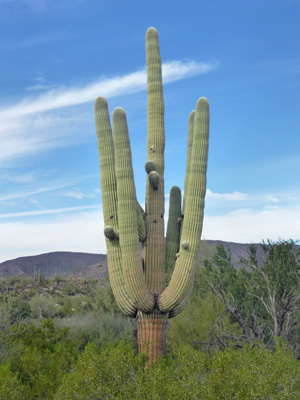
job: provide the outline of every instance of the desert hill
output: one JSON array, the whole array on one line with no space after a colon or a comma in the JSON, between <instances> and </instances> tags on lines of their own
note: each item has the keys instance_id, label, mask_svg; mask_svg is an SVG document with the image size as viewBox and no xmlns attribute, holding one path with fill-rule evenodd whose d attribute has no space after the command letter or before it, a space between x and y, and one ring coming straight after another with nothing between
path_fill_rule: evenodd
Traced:
<instances>
[{"instance_id":1,"label":"desert hill","mask_svg":"<svg viewBox=\"0 0 300 400\"><path fill-rule=\"evenodd\" d=\"M78 278L93 278L104 279L108 274L107 263L107 259L106 255L100 254L80 253L74 252L53 252L34 256L22 257L0 263L0 278L8 278L12 276L22 276L28 278L33 276L40 271L41 277L50 278L55 274L65 277L72 276ZM217 240L202 240L199 256L209 258L214 252L217 245L223 245L225 249L230 251L232 264L238 269L240 258L247 258L248 253L249 244L245 244L229 242L225 242ZM263 252L259 244L255 244L257 251L258 260L261 261L263 256ZM300 246L296 246L299 250Z\"/></svg>"}]
</instances>

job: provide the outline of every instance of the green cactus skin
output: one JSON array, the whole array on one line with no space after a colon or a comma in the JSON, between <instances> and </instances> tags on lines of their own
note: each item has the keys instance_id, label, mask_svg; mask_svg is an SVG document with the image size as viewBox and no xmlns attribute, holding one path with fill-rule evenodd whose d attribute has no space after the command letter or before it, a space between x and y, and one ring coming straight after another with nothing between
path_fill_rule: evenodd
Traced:
<instances>
[{"instance_id":1,"label":"green cactus skin","mask_svg":"<svg viewBox=\"0 0 300 400\"><path fill-rule=\"evenodd\" d=\"M186 194L188 191L188 184L190 171L191 163L192 146L193 142L194 119L195 115L195 111L192 111L189 116L188 123L188 134L187 149L186 168L186 172L184 184L184 193ZM183 202L183 212L184 214L186 196L185 195Z\"/></svg>"},{"instance_id":2,"label":"green cactus skin","mask_svg":"<svg viewBox=\"0 0 300 400\"><path fill-rule=\"evenodd\" d=\"M170 194L169 218L166 241L164 237L164 149L165 145L164 126L164 111L160 53L157 31L153 28L148 28L146 35L147 86L148 94L147 113L148 117L146 178L146 202L144 211L137 201L136 197L126 116L123 109L117 108L113 114L113 138L111 130L107 104L104 98L98 98L95 103L95 117L98 143L104 223L108 230L106 239L109 273L112 289L117 302L126 315L137 319L139 351L146 351L149 356L149 366L164 354L168 319L176 316L185 308L191 294L194 280L196 260L199 250L203 218L208 148L209 120L209 107L206 98L199 98L195 111L189 115L186 176L184 186L183 208L181 211L181 193L179 187L172 187ZM169 284L165 279L165 274L170 275L172 271L172 275ZM138 242L142 242L143 250L141 256Z\"/></svg>"},{"instance_id":3,"label":"green cactus skin","mask_svg":"<svg viewBox=\"0 0 300 400\"><path fill-rule=\"evenodd\" d=\"M125 110L118 108L113 111L113 137L115 152L115 169L117 184L118 212L119 232L119 239L122 252L122 265L125 288L127 292L137 308L145 312L151 312L154 308L154 298L145 285L142 262L139 249L139 244L137 214L137 207L136 194L134 182L130 147Z\"/></svg>"},{"instance_id":4,"label":"green cactus skin","mask_svg":"<svg viewBox=\"0 0 300 400\"><path fill-rule=\"evenodd\" d=\"M186 197L185 206L185 211L181 236L181 241L189 243L187 250L180 246L180 256L176 261L174 271L169 285L161 295L158 300L159 309L163 312L169 312L180 305L189 296L191 276L194 272L196 258L198 254L199 250L204 210L204 200L206 189L206 176L208 149L209 123L209 107L207 99L201 97L197 103L195 115L190 171L188 182L188 190L183 197Z\"/></svg>"},{"instance_id":5,"label":"green cactus skin","mask_svg":"<svg viewBox=\"0 0 300 400\"><path fill-rule=\"evenodd\" d=\"M145 169L147 173L148 174L153 171L156 171L156 166L154 162L152 161L147 161L145 165Z\"/></svg>"},{"instance_id":6,"label":"green cactus skin","mask_svg":"<svg viewBox=\"0 0 300 400\"><path fill-rule=\"evenodd\" d=\"M148 177L150 184L154 190L157 190L159 185L159 173L156 171L151 171L148 176Z\"/></svg>"},{"instance_id":7,"label":"green cactus skin","mask_svg":"<svg viewBox=\"0 0 300 400\"><path fill-rule=\"evenodd\" d=\"M145 214L142 208L138 202L137 203L136 207L137 213L138 232L139 240L140 242L144 242L144 241L146 238L146 229L144 219Z\"/></svg>"},{"instance_id":8,"label":"green cactus skin","mask_svg":"<svg viewBox=\"0 0 300 400\"><path fill-rule=\"evenodd\" d=\"M181 191L179 187L175 186L171 188L170 194L169 209L169 214L167 227L166 244L166 268L167 281L168 281L176 260L176 255L178 251L179 247L180 231L180 224L182 220L180 216L181 216ZM178 223L179 217L180 219L180 223Z\"/></svg>"},{"instance_id":9,"label":"green cactus skin","mask_svg":"<svg viewBox=\"0 0 300 400\"><path fill-rule=\"evenodd\" d=\"M188 242L185 241L181 243L182 248L186 250L188 249Z\"/></svg>"},{"instance_id":10,"label":"green cactus skin","mask_svg":"<svg viewBox=\"0 0 300 400\"><path fill-rule=\"evenodd\" d=\"M117 201L117 192L115 172L115 155L111 127L109 116L107 103L104 98L98 97L95 103L95 119L98 143L98 147L100 168L100 176L102 199L104 222L104 226L112 226L114 231L118 231ZM106 238L107 258L109 269L110 280L113 293L117 303L123 312L130 317L135 317L137 312L135 305L126 292L122 270L121 259L122 254L118 239L110 240Z\"/></svg>"},{"instance_id":11,"label":"green cactus skin","mask_svg":"<svg viewBox=\"0 0 300 400\"><path fill-rule=\"evenodd\" d=\"M164 110L160 52L157 31L153 28L149 28L146 33L146 52L147 74L147 89L148 93L147 112L147 160L152 160L156 166L156 170L159 174L159 186L157 190L153 190L148 178L146 184L146 216L145 220L147 233L147 239L144 243L143 251L145 282L151 293L158 295L164 290L165 274L164 268L165 264L164 214L164 155L165 143L164 120Z\"/></svg>"},{"instance_id":12,"label":"green cactus skin","mask_svg":"<svg viewBox=\"0 0 300 400\"><path fill-rule=\"evenodd\" d=\"M113 240L115 237L116 236L114 231L113 227L109 226L106 226L104 229L104 233L105 237L109 239L109 240Z\"/></svg>"}]
</instances>

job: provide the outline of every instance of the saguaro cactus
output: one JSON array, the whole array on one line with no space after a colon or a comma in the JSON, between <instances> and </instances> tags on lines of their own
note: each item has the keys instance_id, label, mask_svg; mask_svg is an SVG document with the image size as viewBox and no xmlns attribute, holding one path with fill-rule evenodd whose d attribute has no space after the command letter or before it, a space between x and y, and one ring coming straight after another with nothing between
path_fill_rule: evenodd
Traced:
<instances>
[{"instance_id":1,"label":"saguaro cactus","mask_svg":"<svg viewBox=\"0 0 300 400\"><path fill-rule=\"evenodd\" d=\"M179 314L186 305L193 286L196 260L199 249L203 218L208 148L209 122L209 109L208 102L204 97L198 100L195 111L190 114L188 125L188 145L183 207L181 205L181 191L176 186L171 189L170 198L169 220L166 240L164 234L164 149L165 145L164 126L164 111L160 53L157 30L149 28L146 34L146 51L148 102L147 109L148 117L146 177L146 203L144 211L137 201L136 197L126 116L124 110L120 108L115 109L112 116L113 136L106 99L98 97L95 103L95 116L100 164L102 198L109 273L113 293L119 306L127 316L137 319L139 351L147 352L150 365L157 360L159 354L164 357L167 320ZM142 242L143 251L141 255L139 242Z\"/></svg>"}]
</instances>

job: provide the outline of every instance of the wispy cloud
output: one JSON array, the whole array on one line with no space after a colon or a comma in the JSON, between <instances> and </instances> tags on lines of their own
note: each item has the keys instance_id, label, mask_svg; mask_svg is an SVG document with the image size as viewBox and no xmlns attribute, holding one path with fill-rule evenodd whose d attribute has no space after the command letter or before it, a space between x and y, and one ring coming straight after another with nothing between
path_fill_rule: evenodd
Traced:
<instances>
[{"instance_id":1,"label":"wispy cloud","mask_svg":"<svg viewBox=\"0 0 300 400\"><path fill-rule=\"evenodd\" d=\"M51 219L43 220L28 219L16 222L0 222L0 241L1 245L0 262L19 257L29 255L34 255L54 251L77 251L96 253L106 253L105 240L103 230L104 228L102 211L99 209L94 211L90 210L80 211L74 213L70 212L66 215L62 214L53 215Z\"/></svg>"},{"instance_id":2,"label":"wispy cloud","mask_svg":"<svg viewBox=\"0 0 300 400\"><path fill-rule=\"evenodd\" d=\"M6 194L1 194L0 197L0 202L9 200L18 199L35 195L48 192L55 191L68 187L72 186L77 183L82 179L79 178L75 178L64 181L59 180L55 182L49 183L45 186L32 188L27 190L11 192Z\"/></svg>"},{"instance_id":3,"label":"wispy cloud","mask_svg":"<svg viewBox=\"0 0 300 400\"><path fill-rule=\"evenodd\" d=\"M232 193L214 193L209 189L207 189L206 193L206 197L215 199L233 201L242 201L247 199L249 197L245 194L237 191L235 191Z\"/></svg>"},{"instance_id":4,"label":"wispy cloud","mask_svg":"<svg viewBox=\"0 0 300 400\"><path fill-rule=\"evenodd\" d=\"M36 91L49 90L54 88L54 85L39 84L35 84L37 85L34 85L26 87L26 91Z\"/></svg>"},{"instance_id":5,"label":"wispy cloud","mask_svg":"<svg viewBox=\"0 0 300 400\"><path fill-rule=\"evenodd\" d=\"M77 110L73 114L68 108L68 114L62 111L69 107L79 106L94 101L99 95L109 98L142 91L146 89L146 68L123 76L105 77L81 87L60 87L46 92L37 96L26 97L14 105L0 109L0 118L1 122L0 131L2 141L0 152L0 164L9 159L22 156L39 151L68 144L71 136L73 142L80 139L74 133L71 135L70 127L84 119L85 115ZM162 65L163 81L167 83L209 72L217 67L217 63L204 63L193 61L172 61ZM57 125L61 129L54 129ZM78 133L81 137L83 141L82 133ZM31 88L37 88L34 84Z\"/></svg>"},{"instance_id":6,"label":"wispy cloud","mask_svg":"<svg viewBox=\"0 0 300 400\"><path fill-rule=\"evenodd\" d=\"M72 188L74 189L64 192L62 192L62 195L66 197L69 197L77 199L92 198L96 197L95 196L95 194L91 194L83 193L77 188Z\"/></svg>"},{"instance_id":7,"label":"wispy cloud","mask_svg":"<svg viewBox=\"0 0 300 400\"><path fill-rule=\"evenodd\" d=\"M300 236L298 220L300 222L300 208L298 205L290 208L271 208L258 210L242 209L227 213L226 215L208 216L204 216L204 227L202 237L206 239L216 239L243 243L260 242L264 239L270 239L276 242L279 238L286 239L300 240Z\"/></svg>"},{"instance_id":8,"label":"wispy cloud","mask_svg":"<svg viewBox=\"0 0 300 400\"><path fill-rule=\"evenodd\" d=\"M80 211L99 208L99 206L81 206L77 207L72 207L55 209L41 210L30 211L13 213L0 214L0 219L10 219L22 217L26 217L39 216L55 214L67 213L71 212Z\"/></svg>"},{"instance_id":9,"label":"wispy cloud","mask_svg":"<svg viewBox=\"0 0 300 400\"><path fill-rule=\"evenodd\" d=\"M146 68L127 75L110 78L103 77L101 80L91 83L83 87L67 88L64 87L52 90L32 100L25 99L16 105L0 111L0 119L14 118L31 114L43 112L59 108L72 106L89 102L94 101L99 95L108 98L141 91L146 89ZM178 61L172 61L162 65L163 82L170 83L188 77L209 72L217 67L217 64L202 63L193 61L186 62Z\"/></svg>"},{"instance_id":10,"label":"wispy cloud","mask_svg":"<svg viewBox=\"0 0 300 400\"><path fill-rule=\"evenodd\" d=\"M103 231L103 216L100 208L91 206L90 208L74 207L65 209L49 210L32 213L22 213L22 217L36 215L38 219L26 218L18 221L0 222L0 239L1 247L0 262L21 256L39 254L51 251L78 251L98 253L106 253L106 249ZM243 243L260 242L264 239L278 240L278 238L300 240L299 226L300 214L300 205L288 208L262 209L257 211L248 209L240 209L233 212L229 212L224 215L208 216L204 217L203 239L216 239ZM37 216L47 212L52 213L51 219L41 219ZM21 217L20 213L15 217Z\"/></svg>"}]
</instances>

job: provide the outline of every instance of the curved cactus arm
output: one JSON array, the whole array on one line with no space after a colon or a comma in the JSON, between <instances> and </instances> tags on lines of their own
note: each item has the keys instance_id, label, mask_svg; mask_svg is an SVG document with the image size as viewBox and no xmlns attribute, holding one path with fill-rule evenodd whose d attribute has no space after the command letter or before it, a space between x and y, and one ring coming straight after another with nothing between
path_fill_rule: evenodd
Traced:
<instances>
[{"instance_id":1,"label":"curved cactus arm","mask_svg":"<svg viewBox=\"0 0 300 400\"><path fill-rule=\"evenodd\" d=\"M161 62L157 30L153 28L149 28L146 33L146 51L148 99L147 108L148 125L147 132L147 161L146 166L154 166L156 170L146 168L147 172L146 195L146 216L145 220L147 233L147 237L144 243L143 252L145 280L147 286L151 292L157 295L162 292L165 282L165 273L164 269L165 263L164 215L164 150L165 146L164 123L164 113ZM154 179L157 185L152 186L148 175L155 176L157 171L159 175L159 179Z\"/></svg>"},{"instance_id":2,"label":"curved cactus arm","mask_svg":"<svg viewBox=\"0 0 300 400\"><path fill-rule=\"evenodd\" d=\"M170 194L169 211L169 215L167 227L166 242L166 271L167 279L169 278L175 263L177 253L179 248L181 216L181 191L179 187L175 186L171 188Z\"/></svg>"},{"instance_id":3,"label":"curved cactus arm","mask_svg":"<svg viewBox=\"0 0 300 400\"><path fill-rule=\"evenodd\" d=\"M190 285L193 281L195 265L199 250L203 219L204 205L204 201L206 189L206 176L208 149L209 123L209 107L207 99L201 97L197 103L194 123L193 144L192 149L191 164L185 208L185 215L183 223L179 256L176 261L174 271L169 285L158 298L158 307L163 312L169 312L175 308L179 307L181 303L185 302L190 290Z\"/></svg>"},{"instance_id":4,"label":"curved cactus arm","mask_svg":"<svg viewBox=\"0 0 300 400\"><path fill-rule=\"evenodd\" d=\"M145 218L146 214L143 208L137 200L137 207L138 211L137 212L142 215L143 219Z\"/></svg>"},{"instance_id":5,"label":"curved cactus arm","mask_svg":"<svg viewBox=\"0 0 300 400\"><path fill-rule=\"evenodd\" d=\"M146 287L143 272L142 261L139 250L138 222L137 221L137 203L132 164L131 153L126 117L124 109L118 108L113 111L113 135L115 154L115 165L117 185L118 205L119 239L122 252L122 268L126 291L138 309L144 312L149 312L153 310L155 305L155 300L153 296Z\"/></svg>"},{"instance_id":6,"label":"curved cactus arm","mask_svg":"<svg viewBox=\"0 0 300 400\"><path fill-rule=\"evenodd\" d=\"M179 303L169 312L168 317L170 319L175 317L181 313L185 308L188 304L190 300L191 295L193 290L194 284L195 274L195 270L194 272L190 279L188 283L188 287L186 289L186 295L183 301Z\"/></svg>"},{"instance_id":7,"label":"curved cactus arm","mask_svg":"<svg viewBox=\"0 0 300 400\"><path fill-rule=\"evenodd\" d=\"M118 228L117 201L117 189L116 185L114 148L107 103L104 98L99 97L95 102L95 117L98 145L100 168L101 190L104 221L105 227L111 227L113 232L117 232ZM107 257L110 281L113 293L117 303L124 313L130 317L135 317L137 310L133 302L126 293L125 288L121 263L121 249L116 235L112 235L112 240L106 237Z\"/></svg>"},{"instance_id":8,"label":"curved cactus arm","mask_svg":"<svg viewBox=\"0 0 300 400\"><path fill-rule=\"evenodd\" d=\"M145 214L144 211L138 202L136 204L137 215L138 231L139 240L140 242L144 242L146 238L146 228L144 218Z\"/></svg>"},{"instance_id":9,"label":"curved cactus arm","mask_svg":"<svg viewBox=\"0 0 300 400\"><path fill-rule=\"evenodd\" d=\"M185 201L187 196L188 190L188 183L190 171L191 163L192 146L193 142L193 137L194 121L195 111L192 111L189 116L188 123L188 134L187 149L186 168L186 172L184 184L184 188L183 209L183 213L184 215L185 205Z\"/></svg>"}]
</instances>

